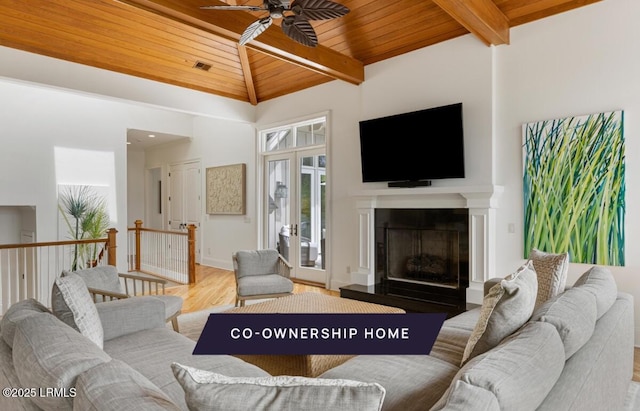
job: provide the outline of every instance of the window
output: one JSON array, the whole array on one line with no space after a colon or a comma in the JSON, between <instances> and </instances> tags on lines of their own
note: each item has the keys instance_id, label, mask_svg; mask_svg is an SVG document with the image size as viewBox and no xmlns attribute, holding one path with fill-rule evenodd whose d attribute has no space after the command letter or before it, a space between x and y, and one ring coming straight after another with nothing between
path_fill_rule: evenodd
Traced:
<instances>
[{"instance_id":1,"label":"window","mask_svg":"<svg viewBox=\"0 0 640 411\"><path fill-rule=\"evenodd\" d=\"M274 129L263 131L262 135L264 142L264 152L271 152L310 146L324 145L326 140L325 129L326 131L326 118L322 118L310 120Z\"/></svg>"}]
</instances>

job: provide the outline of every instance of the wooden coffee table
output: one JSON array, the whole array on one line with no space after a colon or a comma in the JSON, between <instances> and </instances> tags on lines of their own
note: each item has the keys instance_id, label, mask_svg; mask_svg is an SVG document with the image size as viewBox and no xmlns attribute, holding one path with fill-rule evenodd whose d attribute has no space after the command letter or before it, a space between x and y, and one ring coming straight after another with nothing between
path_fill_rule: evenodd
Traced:
<instances>
[{"instance_id":1,"label":"wooden coffee table","mask_svg":"<svg viewBox=\"0 0 640 411\"><path fill-rule=\"evenodd\" d=\"M404 313L405 311L399 308L342 298L311 292L306 292L229 310L225 313L359 313ZM234 355L261 368L273 375L293 375L309 377L315 377L353 357L353 355Z\"/></svg>"}]
</instances>

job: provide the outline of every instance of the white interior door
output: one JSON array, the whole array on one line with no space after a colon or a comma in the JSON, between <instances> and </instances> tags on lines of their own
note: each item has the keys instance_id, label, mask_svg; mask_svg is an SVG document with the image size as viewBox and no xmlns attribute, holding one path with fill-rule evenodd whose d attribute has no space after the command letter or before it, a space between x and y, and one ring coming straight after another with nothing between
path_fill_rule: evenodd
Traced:
<instances>
[{"instance_id":1,"label":"white interior door","mask_svg":"<svg viewBox=\"0 0 640 411\"><path fill-rule=\"evenodd\" d=\"M168 228L171 230L177 230L184 231L191 223L200 229L201 207L201 172L200 161L193 161L191 162L171 165L169 168L168 183ZM196 262L200 262L200 241L196 241Z\"/></svg>"},{"instance_id":2,"label":"white interior door","mask_svg":"<svg viewBox=\"0 0 640 411\"><path fill-rule=\"evenodd\" d=\"M292 274L293 278L322 284L326 283L325 261L326 255L324 237L326 233L325 218L325 189L326 179L324 150L302 150L295 152L269 155L265 160L264 205L265 238L264 242L267 248L277 248L280 252L294 267Z\"/></svg>"}]
</instances>

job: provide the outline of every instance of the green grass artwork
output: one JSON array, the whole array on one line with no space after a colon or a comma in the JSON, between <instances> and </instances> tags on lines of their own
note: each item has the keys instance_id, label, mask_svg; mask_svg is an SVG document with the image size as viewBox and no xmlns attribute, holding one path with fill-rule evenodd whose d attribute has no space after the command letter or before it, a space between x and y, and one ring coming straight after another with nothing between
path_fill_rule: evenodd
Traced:
<instances>
[{"instance_id":1,"label":"green grass artwork","mask_svg":"<svg viewBox=\"0 0 640 411\"><path fill-rule=\"evenodd\" d=\"M532 248L554 253L569 252L571 262L617 266L625 266L625 236L624 229L625 207L625 151L623 131L623 111L615 111L603 113L523 124L524 251L526 259Z\"/></svg>"}]
</instances>

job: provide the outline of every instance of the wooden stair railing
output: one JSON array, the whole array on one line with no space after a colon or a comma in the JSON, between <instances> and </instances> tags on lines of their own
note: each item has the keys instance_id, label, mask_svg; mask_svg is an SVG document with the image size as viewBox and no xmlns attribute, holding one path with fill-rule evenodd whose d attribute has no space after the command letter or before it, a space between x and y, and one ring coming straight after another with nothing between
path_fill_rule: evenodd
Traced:
<instances>
[{"instance_id":1,"label":"wooden stair railing","mask_svg":"<svg viewBox=\"0 0 640 411\"><path fill-rule=\"evenodd\" d=\"M117 258L116 253L117 246L116 237L117 231L114 227L107 231L107 237L99 239L72 240L14 244L0 244L0 314L2 314L14 303L27 298L34 298L49 307L51 290L53 283L63 270L70 270L73 262L73 249L78 245L105 244L96 264L85 262L91 266L96 265L116 265Z\"/></svg>"},{"instance_id":2,"label":"wooden stair railing","mask_svg":"<svg viewBox=\"0 0 640 411\"><path fill-rule=\"evenodd\" d=\"M136 271L161 277L175 282L182 283L194 284L196 280L195 274L196 262L196 226L192 224L186 227L186 232L181 231L161 230L144 228L142 220L135 220L135 227L128 228L129 234L128 247L129 259L129 271Z\"/></svg>"}]
</instances>

